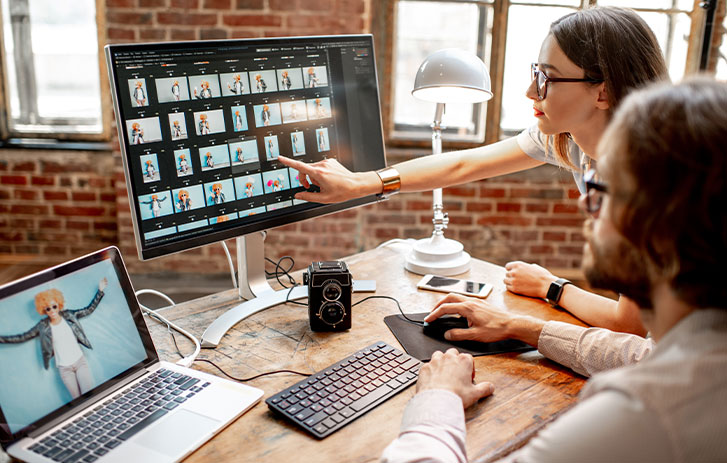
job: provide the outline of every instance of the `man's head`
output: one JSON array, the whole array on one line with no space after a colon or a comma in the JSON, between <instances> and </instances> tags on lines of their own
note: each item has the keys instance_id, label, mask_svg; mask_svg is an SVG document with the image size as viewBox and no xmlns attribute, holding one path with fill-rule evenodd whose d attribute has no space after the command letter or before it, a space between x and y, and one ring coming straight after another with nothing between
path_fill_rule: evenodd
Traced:
<instances>
[{"instance_id":1,"label":"man's head","mask_svg":"<svg viewBox=\"0 0 727 463\"><path fill-rule=\"evenodd\" d=\"M719 307L727 309L727 286L723 281L723 267L727 261L727 152L724 145L727 135L727 85L701 76L677 85L656 85L629 95L616 113L599 146L599 173L608 190L596 219L586 223L587 243L583 267L592 285L615 290L633 298L644 307L649 307L648 295L655 284L667 284L677 299L695 308Z\"/></svg>"},{"instance_id":2,"label":"man's head","mask_svg":"<svg viewBox=\"0 0 727 463\"><path fill-rule=\"evenodd\" d=\"M43 291L37 294L34 299L36 311L43 316L48 316L57 315L57 313L63 310L64 304L64 298L62 292L55 288Z\"/></svg>"}]
</instances>

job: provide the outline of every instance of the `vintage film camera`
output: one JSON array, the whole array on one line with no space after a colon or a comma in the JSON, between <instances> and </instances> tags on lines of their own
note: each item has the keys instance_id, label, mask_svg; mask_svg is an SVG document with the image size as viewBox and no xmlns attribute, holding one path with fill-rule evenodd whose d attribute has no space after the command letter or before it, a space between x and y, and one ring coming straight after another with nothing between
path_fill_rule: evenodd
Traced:
<instances>
[{"instance_id":1,"label":"vintage film camera","mask_svg":"<svg viewBox=\"0 0 727 463\"><path fill-rule=\"evenodd\" d=\"M311 329L315 331L341 331L350 329L352 318L351 310L352 290L352 277L345 263L340 261L312 262L303 276L303 283L308 285L309 316Z\"/></svg>"}]
</instances>

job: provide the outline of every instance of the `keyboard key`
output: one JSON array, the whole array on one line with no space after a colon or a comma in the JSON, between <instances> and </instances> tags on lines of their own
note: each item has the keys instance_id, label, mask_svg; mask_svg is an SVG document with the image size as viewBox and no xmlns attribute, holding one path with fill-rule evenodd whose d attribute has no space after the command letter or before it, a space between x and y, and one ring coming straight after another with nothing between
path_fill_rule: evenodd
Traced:
<instances>
[{"instance_id":1,"label":"keyboard key","mask_svg":"<svg viewBox=\"0 0 727 463\"><path fill-rule=\"evenodd\" d=\"M360 411L372 404L389 393L392 390L386 386L382 386L384 387L378 389L371 393L360 399L355 401L350 407L356 411Z\"/></svg>"},{"instance_id":2,"label":"keyboard key","mask_svg":"<svg viewBox=\"0 0 727 463\"><path fill-rule=\"evenodd\" d=\"M158 410L153 413L121 434L117 437L122 441L127 440L138 432L151 424L165 415L168 412L165 410Z\"/></svg>"}]
</instances>

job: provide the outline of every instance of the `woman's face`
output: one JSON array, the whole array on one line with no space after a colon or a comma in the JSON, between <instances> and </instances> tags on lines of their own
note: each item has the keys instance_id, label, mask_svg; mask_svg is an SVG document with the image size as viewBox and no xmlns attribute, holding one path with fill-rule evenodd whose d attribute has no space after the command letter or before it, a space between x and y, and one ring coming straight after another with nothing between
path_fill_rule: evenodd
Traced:
<instances>
[{"instance_id":1,"label":"woman's face","mask_svg":"<svg viewBox=\"0 0 727 463\"><path fill-rule=\"evenodd\" d=\"M49 317L51 321L55 321L59 319L60 305L56 300L50 300L48 304L44 309L45 314Z\"/></svg>"},{"instance_id":2,"label":"woman's face","mask_svg":"<svg viewBox=\"0 0 727 463\"><path fill-rule=\"evenodd\" d=\"M603 84L594 85L586 82L548 82L546 98L542 100L538 100L535 80L526 90L526 96L533 101L534 114L538 121L538 129L547 136L567 132L571 133L579 132L579 129L593 127L592 118L599 114L604 102L599 102L599 94L603 88ZM553 78L584 78L585 74L583 70L571 61L562 50L552 35L548 35L542 44L538 60L539 69L547 76Z\"/></svg>"}]
</instances>

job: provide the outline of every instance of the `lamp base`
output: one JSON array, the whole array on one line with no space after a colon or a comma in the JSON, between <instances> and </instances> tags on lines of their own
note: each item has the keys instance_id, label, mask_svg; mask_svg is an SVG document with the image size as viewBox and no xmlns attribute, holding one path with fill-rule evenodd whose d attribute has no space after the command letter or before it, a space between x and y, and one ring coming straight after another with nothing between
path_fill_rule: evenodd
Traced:
<instances>
[{"instance_id":1,"label":"lamp base","mask_svg":"<svg viewBox=\"0 0 727 463\"><path fill-rule=\"evenodd\" d=\"M440 234L436 234L429 238L419 240L415 243L411 252L407 257L405 267L409 271L418 274L432 274L444 276L456 275L467 271L470 267L470 263L471 259L469 254L463 250L464 248L462 244L454 240L445 238Z\"/></svg>"}]
</instances>

